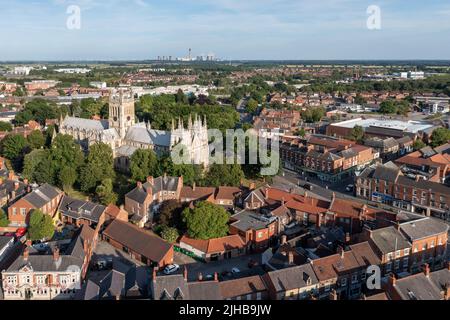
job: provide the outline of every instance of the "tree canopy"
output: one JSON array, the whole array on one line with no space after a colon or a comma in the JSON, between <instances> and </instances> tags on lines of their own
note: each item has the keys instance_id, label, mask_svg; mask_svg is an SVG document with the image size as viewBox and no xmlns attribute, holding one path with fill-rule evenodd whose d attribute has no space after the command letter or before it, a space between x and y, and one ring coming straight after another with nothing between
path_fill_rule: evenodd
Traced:
<instances>
[{"instance_id":1,"label":"tree canopy","mask_svg":"<svg viewBox=\"0 0 450 320\"><path fill-rule=\"evenodd\" d=\"M188 234L190 238L205 240L226 236L229 230L228 222L230 214L222 207L205 201L206 202L200 202L192 209L187 207L183 212L183 220L186 224Z\"/></svg>"},{"instance_id":2,"label":"tree canopy","mask_svg":"<svg viewBox=\"0 0 450 320\"><path fill-rule=\"evenodd\" d=\"M55 231L53 221L51 216L46 214L39 210L33 210L30 215L30 220L29 224L28 233L29 239L33 241L37 240L46 239L51 239L53 236Z\"/></svg>"}]
</instances>

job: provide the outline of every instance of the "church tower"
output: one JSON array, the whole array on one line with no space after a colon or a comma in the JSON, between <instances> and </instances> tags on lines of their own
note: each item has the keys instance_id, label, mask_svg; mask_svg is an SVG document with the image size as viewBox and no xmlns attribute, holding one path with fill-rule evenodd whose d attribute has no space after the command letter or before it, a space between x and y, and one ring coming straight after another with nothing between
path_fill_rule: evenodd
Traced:
<instances>
[{"instance_id":1,"label":"church tower","mask_svg":"<svg viewBox=\"0 0 450 320\"><path fill-rule=\"evenodd\" d=\"M120 138L124 139L127 132L129 128L135 124L135 114L134 97L131 89L118 89L112 91L110 96L109 105L109 128L115 128L119 134Z\"/></svg>"}]
</instances>

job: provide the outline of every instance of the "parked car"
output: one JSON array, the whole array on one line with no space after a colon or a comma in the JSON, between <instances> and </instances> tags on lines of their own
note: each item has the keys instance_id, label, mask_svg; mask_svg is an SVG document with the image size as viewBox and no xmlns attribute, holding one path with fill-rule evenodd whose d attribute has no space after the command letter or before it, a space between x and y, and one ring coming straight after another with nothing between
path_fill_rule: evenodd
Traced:
<instances>
[{"instance_id":1,"label":"parked car","mask_svg":"<svg viewBox=\"0 0 450 320\"><path fill-rule=\"evenodd\" d=\"M113 258L111 257L107 257L103 258L98 258L95 264L95 269L100 270L106 270L110 268L112 268L113 262Z\"/></svg>"},{"instance_id":2,"label":"parked car","mask_svg":"<svg viewBox=\"0 0 450 320\"><path fill-rule=\"evenodd\" d=\"M17 238L21 238L22 237L26 234L27 230L26 228L20 228L16 231L15 235Z\"/></svg>"},{"instance_id":3,"label":"parked car","mask_svg":"<svg viewBox=\"0 0 450 320\"><path fill-rule=\"evenodd\" d=\"M231 269L231 271L233 274L237 274L241 272L240 271L238 268L235 267Z\"/></svg>"},{"instance_id":4,"label":"parked car","mask_svg":"<svg viewBox=\"0 0 450 320\"><path fill-rule=\"evenodd\" d=\"M167 275L175 272L179 270L180 269L179 265L175 264L171 264L171 265L166 266L164 270L163 269L163 273Z\"/></svg>"},{"instance_id":5,"label":"parked car","mask_svg":"<svg viewBox=\"0 0 450 320\"><path fill-rule=\"evenodd\" d=\"M38 251L43 252L48 250L49 248L50 247L46 244L44 243L36 243L38 244L34 244L33 247L35 249Z\"/></svg>"}]
</instances>

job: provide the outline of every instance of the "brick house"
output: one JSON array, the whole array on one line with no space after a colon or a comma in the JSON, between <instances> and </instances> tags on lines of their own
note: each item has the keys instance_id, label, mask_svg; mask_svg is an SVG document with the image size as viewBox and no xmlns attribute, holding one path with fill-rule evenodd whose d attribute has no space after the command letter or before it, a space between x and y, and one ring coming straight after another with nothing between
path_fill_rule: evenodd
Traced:
<instances>
[{"instance_id":1,"label":"brick house","mask_svg":"<svg viewBox=\"0 0 450 320\"><path fill-rule=\"evenodd\" d=\"M42 254L33 249L33 247L26 247L23 252L8 268L2 272L2 283L4 298L6 300L41 300L64 299L73 299L76 293L80 288L86 274L93 251L97 243L98 234L87 225L83 225L75 235L71 242L64 251L57 246L53 247L50 254Z\"/></svg>"},{"instance_id":2,"label":"brick house","mask_svg":"<svg viewBox=\"0 0 450 320\"><path fill-rule=\"evenodd\" d=\"M152 222L154 212L162 202L169 200L179 200L182 187L183 187L183 177L173 177L163 176L158 178L148 177L145 183L138 182L136 188L125 195L125 210L132 214L131 221L142 227L148 222Z\"/></svg>"},{"instance_id":3,"label":"brick house","mask_svg":"<svg viewBox=\"0 0 450 320\"><path fill-rule=\"evenodd\" d=\"M267 284L269 295L272 300L306 300L313 296L317 295L319 287L319 281L315 273L311 264L304 264L302 265L269 272L263 276Z\"/></svg>"},{"instance_id":4,"label":"brick house","mask_svg":"<svg viewBox=\"0 0 450 320\"><path fill-rule=\"evenodd\" d=\"M57 188L48 184L44 184L35 190L21 198L9 206L8 211L8 218L11 222L12 225L20 226L24 226L28 224L31 212L34 210L40 210L44 213L52 216L53 217L57 211L60 201L63 196L63 192Z\"/></svg>"},{"instance_id":5,"label":"brick house","mask_svg":"<svg viewBox=\"0 0 450 320\"><path fill-rule=\"evenodd\" d=\"M225 300L265 300L269 299L267 286L261 275L256 275L242 278L219 282L219 286L221 293L222 298Z\"/></svg>"},{"instance_id":6,"label":"brick house","mask_svg":"<svg viewBox=\"0 0 450 320\"><path fill-rule=\"evenodd\" d=\"M375 167L366 168L356 179L356 196L364 199L389 205L405 210L413 212L422 213L427 216L435 216L445 220L450 220L450 188L442 184L435 182L423 180L414 180L404 176L402 172L396 165L390 163L383 165L378 165Z\"/></svg>"}]
</instances>

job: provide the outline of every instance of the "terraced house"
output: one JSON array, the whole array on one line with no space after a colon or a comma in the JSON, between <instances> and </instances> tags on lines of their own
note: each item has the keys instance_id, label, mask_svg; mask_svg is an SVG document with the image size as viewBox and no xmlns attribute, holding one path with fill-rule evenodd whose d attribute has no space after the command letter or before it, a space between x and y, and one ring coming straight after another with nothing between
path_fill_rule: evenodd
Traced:
<instances>
[{"instance_id":1,"label":"terraced house","mask_svg":"<svg viewBox=\"0 0 450 320\"><path fill-rule=\"evenodd\" d=\"M450 221L450 216L449 212L450 204L450 188L440 183L418 179L414 180L406 177L398 167L392 163L366 168L356 179L356 195L361 198L397 207L403 210L420 213L429 216L433 216L448 220Z\"/></svg>"},{"instance_id":2,"label":"terraced house","mask_svg":"<svg viewBox=\"0 0 450 320\"><path fill-rule=\"evenodd\" d=\"M313 176L325 181L335 182L342 178L349 177L357 170L360 170L369 165L379 158L379 153L368 147L359 145L352 141L321 135L312 135L306 139L284 139L280 147L280 156L284 167L301 173L307 175Z\"/></svg>"}]
</instances>

